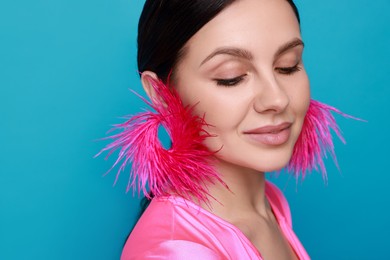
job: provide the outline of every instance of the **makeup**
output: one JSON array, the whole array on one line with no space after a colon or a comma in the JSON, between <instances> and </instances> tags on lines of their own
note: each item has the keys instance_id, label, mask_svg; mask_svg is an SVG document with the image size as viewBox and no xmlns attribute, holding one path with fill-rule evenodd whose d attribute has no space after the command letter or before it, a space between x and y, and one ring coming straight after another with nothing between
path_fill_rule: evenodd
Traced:
<instances>
[{"instance_id":1,"label":"makeup","mask_svg":"<svg viewBox=\"0 0 390 260\"><path fill-rule=\"evenodd\" d=\"M243 132L246 135L252 140L267 145L275 146L284 144L288 141L291 133L291 126L292 124L288 122L284 122L284 123L277 125L272 126L272 125L262 127Z\"/></svg>"}]
</instances>

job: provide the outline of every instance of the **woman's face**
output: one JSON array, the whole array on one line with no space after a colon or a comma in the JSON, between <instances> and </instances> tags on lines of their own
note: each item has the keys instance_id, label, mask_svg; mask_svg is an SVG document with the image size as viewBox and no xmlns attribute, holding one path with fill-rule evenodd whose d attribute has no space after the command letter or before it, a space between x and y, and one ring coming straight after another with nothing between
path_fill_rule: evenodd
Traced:
<instances>
[{"instance_id":1,"label":"woman's face","mask_svg":"<svg viewBox=\"0 0 390 260\"><path fill-rule=\"evenodd\" d=\"M195 105L195 113L201 116L205 115L206 122L212 126L205 129L216 137L207 138L206 144L209 149L219 151L216 155L220 162L264 172L278 170L287 164L291 156L294 145L299 135L306 112L308 108L310 95L308 78L303 66L302 59L303 46L298 22L290 5L284 0L240 0L228 7L196 33L187 43L185 54L178 64L175 73L175 85L184 105Z\"/></svg>"}]
</instances>

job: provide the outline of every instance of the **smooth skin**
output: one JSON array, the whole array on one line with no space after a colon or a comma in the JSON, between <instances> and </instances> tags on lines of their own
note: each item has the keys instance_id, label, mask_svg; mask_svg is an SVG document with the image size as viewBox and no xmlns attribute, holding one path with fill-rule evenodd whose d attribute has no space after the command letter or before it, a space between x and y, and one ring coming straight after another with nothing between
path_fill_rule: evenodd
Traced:
<instances>
[{"instance_id":1,"label":"smooth skin","mask_svg":"<svg viewBox=\"0 0 390 260\"><path fill-rule=\"evenodd\" d=\"M174 69L173 83L185 105L196 105L195 113L201 116L205 115L206 122L212 126L205 129L216 137L206 139L206 145L210 150L217 151L217 162L215 166L221 177L229 187L230 191L219 184L209 185L210 194L218 200L209 199L211 206L201 205L207 210L238 227L260 252L264 259L297 259L295 254L281 232L277 222L265 196L265 172L279 170L287 164L291 157L294 145L300 133L305 115L309 106L310 94L309 80L303 66L302 58L303 46L298 22L290 5L285 0L240 0L229 6L197 32L184 46L184 55ZM247 131L261 127L278 125L286 122L291 123L288 140L282 144L275 145L265 144L251 138ZM149 96L153 96L149 78L158 78L152 71L147 71L142 74L142 83Z\"/></svg>"}]
</instances>

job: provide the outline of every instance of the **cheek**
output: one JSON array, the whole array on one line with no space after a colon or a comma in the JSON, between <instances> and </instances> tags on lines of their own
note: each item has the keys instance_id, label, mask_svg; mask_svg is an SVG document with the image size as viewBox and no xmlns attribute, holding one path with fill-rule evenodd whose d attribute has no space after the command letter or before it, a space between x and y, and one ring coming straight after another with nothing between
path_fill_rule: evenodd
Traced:
<instances>
[{"instance_id":1,"label":"cheek","mask_svg":"<svg viewBox=\"0 0 390 260\"><path fill-rule=\"evenodd\" d=\"M221 98L223 97L215 95L210 95L211 99L201 101L197 106L197 111L205 113L205 120L210 126L203 128L214 137L205 139L205 145L212 151L218 151L218 157L226 159L228 155L231 151L240 146L240 142L237 138L239 135L240 126L247 115L248 105L249 101L243 97L239 98L229 97Z\"/></svg>"},{"instance_id":2,"label":"cheek","mask_svg":"<svg viewBox=\"0 0 390 260\"><path fill-rule=\"evenodd\" d=\"M288 91L287 91L290 98L290 106L292 110L293 110L298 120L302 120L303 121L304 116L305 116L309 106L310 102L310 85L308 77L306 73L302 73L294 80L294 84L290 84L290 86L287 86Z\"/></svg>"},{"instance_id":3,"label":"cheek","mask_svg":"<svg viewBox=\"0 0 390 260\"><path fill-rule=\"evenodd\" d=\"M295 144L301 132L305 117L306 114L309 107L310 101L310 84L306 73L302 74L296 81L294 85L289 92L290 100L290 108L295 116L296 123L293 132L293 143Z\"/></svg>"},{"instance_id":4,"label":"cheek","mask_svg":"<svg viewBox=\"0 0 390 260\"><path fill-rule=\"evenodd\" d=\"M219 87L206 82L200 82L197 84L192 83L185 89L179 89L179 93L184 105L195 105L194 112L197 116L204 117L206 122L214 127L209 127L208 131L219 135L222 132L235 129L244 117L247 110L245 106L247 106L248 102L244 97L237 98L233 89L223 89L223 87Z\"/></svg>"},{"instance_id":5,"label":"cheek","mask_svg":"<svg viewBox=\"0 0 390 260\"><path fill-rule=\"evenodd\" d=\"M225 102L221 102L220 100L213 100L211 95L203 95L202 91L192 91L188 89L184 91L182 90L179 94L182 100L184 105L194 106L193 114L204 118L208 126L204 126L203 129L210 134L215 137L205 139L204 144L212 151L218 151L221 147L221 133L226 132L229 127L227 118L224 116L230 112L225 113L221 113L228 108L224 107Z\"/></svg>"}]
</instances>

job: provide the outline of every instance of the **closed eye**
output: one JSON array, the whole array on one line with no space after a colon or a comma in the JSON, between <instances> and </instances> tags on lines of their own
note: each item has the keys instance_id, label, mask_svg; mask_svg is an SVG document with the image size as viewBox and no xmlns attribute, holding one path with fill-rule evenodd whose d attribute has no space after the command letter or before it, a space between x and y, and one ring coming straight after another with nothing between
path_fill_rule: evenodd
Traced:
<instances>
[{"instance_id":1,"label":"closed eye","mask_svg":"<svg viewBox=\"0 0 390 260\"><path fill-rule=\"evenodd\" d=\"M275 70L279 72L281 74L287 75L291 75L295 73L296 72L300 71L302 68L299 66L298 65L299 63L294 66L290 67L284 67L276 68Z\"/></svg>"},{"instance_id":2,"label":"closed eye","mask_svg":"<svg viewBox=\"0 0 390 260\"><path fill-rule=\"evenodd\" d=\"M237 77L225 79L219 79L217 78L212 80L216 81L216 82L218 86L223 86L230 87L238 85L244 78L247 75L245 74Z\"/></svg>"}]
</instances>

